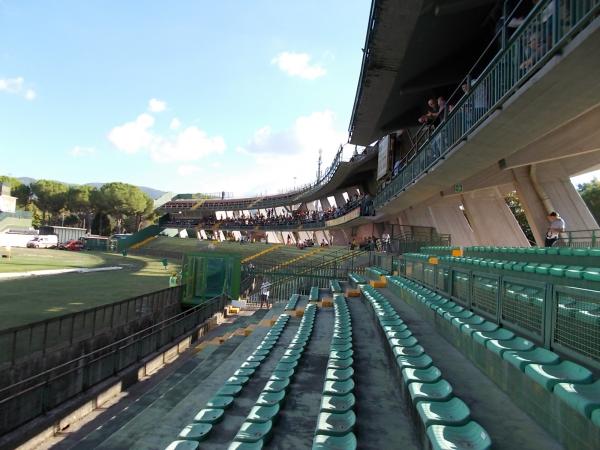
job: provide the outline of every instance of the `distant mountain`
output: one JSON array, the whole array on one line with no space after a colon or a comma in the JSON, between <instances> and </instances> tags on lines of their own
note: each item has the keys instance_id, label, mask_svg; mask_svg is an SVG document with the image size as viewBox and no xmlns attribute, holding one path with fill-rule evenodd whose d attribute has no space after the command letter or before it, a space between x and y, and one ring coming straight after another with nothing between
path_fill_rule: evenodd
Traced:
<instances>
[{"instance_id":1,"label":"distant mountain","mask_svg":"<svg viewBox=\"0 0 600 450\"><path fill-rule=\"evenodd\" d=\"M143 186L138 186L141 190L155 200L159 198L167 192L156 189L152 188ZM19 177L18 180L25 185L29 185L37 180L29 177ZM91 186L97 188L101 187L106 183L86 183L85 185ZM65 183L68 184L73 184L71 183Z\"/></svg>"}]
</instances>

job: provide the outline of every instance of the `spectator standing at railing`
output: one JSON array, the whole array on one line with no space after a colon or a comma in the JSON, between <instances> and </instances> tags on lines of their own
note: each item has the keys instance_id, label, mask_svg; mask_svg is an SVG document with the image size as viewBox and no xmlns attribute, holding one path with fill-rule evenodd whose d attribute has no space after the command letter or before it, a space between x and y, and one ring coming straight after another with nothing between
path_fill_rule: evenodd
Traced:
<instances>
[{"instance_id":1,"label":"spectator standing at railing","mask_svg":"<svg viewBox=\"0 0 600 450\"><path fill-rule=\"evenodd\" d=\"M265 279L261 285L260 292L260 307L262 310L263 304L265 304L267 309L269 308L269 293L270 295L269 289L271 284L266 280Z\"/></svg>"},{"instance_id":2,"label":"spectator standing at railing","mask_svg":"<svg viewBox=\"0 0 600 450\"><path fill-rule=\"evenodd\" d=\"M561 218L557 212L553 211L546 217L550 223L546 236L545 243L545 247L551 247L558 241L560 237L560 233L565 231L565 221Z\"/></svg>"}]
</instances>

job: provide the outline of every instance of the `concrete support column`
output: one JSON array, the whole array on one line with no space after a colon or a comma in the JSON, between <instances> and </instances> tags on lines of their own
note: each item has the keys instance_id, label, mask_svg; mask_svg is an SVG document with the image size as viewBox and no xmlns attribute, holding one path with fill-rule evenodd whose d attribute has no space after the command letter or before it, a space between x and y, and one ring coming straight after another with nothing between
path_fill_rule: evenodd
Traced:
<instances>
[{"instance_id":1,"label":"concrete support column","mask_svg":"<svg viewBox=\"0 0 600 450\"><path fill-rule=\"evenodd\" d=\"M334 230L330 230L331 241L332 240L333 241L333 245L338 246L344 246L348 244L349 240L350 233L345 233L347 232L343 229L338 229Z\"/></svg>"},{"instance_id":2,"label":"concrete support column","mask_svg":"<svg viewBox=\"0 0 600 450\"><path fill-rule=\"evenodd\" d=\"M343 195L343 192L336 192L334 195L335 200L337 207L341 207L347 203Z\"/></svg>"},{"instance_id":3,"label":"concrete support column","mask_svg":"<svg viewBox=\"0 0 600 450\"><path fill-rule=\"evenodd\" d=\"M581 230L598 229L598 224L590 212L585 203L571 182L569 175L559 160L532 166L521 167L513 169L516 190L525 210L526 215L538 246L543 246L548 227L547 214L553 210L559 213L566 223L566 230Z\"/></svg>"},{"instance_id":4,"label":"concrete support column","mask_svg":"<svg viewBox=\"0 0 600 450\"><path fill-rule=\"evenodd\" d=\"M465 212L475 236L478 245L507 246L528 246L530 245L519 225L516 219L508 207L504 199L498 188L494 187L463 194L463 203Z\"/></svg>"},{"instance_id":5,"label":"concrete support column","mask_svg":"<svg viewBox=\"0 0 600 450\"><path fill-rule=\"evenodd\" d=\"M325 197L319 200L321 205L322 210L326 210L330 208L331 206L331 205L327 197Z\"/></svg>"}]
</instances>

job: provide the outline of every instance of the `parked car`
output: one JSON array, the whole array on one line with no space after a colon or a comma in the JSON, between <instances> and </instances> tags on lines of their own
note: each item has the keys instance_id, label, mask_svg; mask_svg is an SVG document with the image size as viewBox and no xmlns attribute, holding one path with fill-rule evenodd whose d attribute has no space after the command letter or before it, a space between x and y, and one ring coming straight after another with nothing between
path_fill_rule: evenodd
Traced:
<instances>
[{"instance_id":1,"label":"parked car","mask_svg":"<svg viewBox=\"0 0 600 450\"><path fill-rule=\"evenodd\" d=\"M84 243L80 240L70 240L60 245L59 244L58 249L71 251L80 251L84 249Z\"/></svg>"},{"instance_id":2,"label":"parked car","mask_svg":"<svg viewBox=\"0 0 600 450\"><path fill-rule=\"evenodd\" d=\"M41 235L35 237L27 243L27 248L54 248L58 246L58 237L55 235Z\"/></svg>"}]
</instances>

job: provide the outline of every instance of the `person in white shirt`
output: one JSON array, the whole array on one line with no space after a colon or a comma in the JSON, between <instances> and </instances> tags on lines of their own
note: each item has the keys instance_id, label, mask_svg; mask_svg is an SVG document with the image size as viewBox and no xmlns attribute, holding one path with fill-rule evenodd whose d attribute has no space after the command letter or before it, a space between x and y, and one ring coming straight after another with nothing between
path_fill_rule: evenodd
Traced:
<instances>
[{"instance_id":1,"label":"person in white shirt","mask_svg":"<svg viewBox=\"0 0 600 450\"><path fill-rule=\"evenodd\" d=\"M565 231L565 221L561 218L557 212L553 211L546 217L550 223L546 236L545 243L545 247L551 247L557 242L560 237L560 233Z\"/></svg>"},{"instance_id":2,"label":"person in white shirt","mask_svg":"<svg viewBox=\"0 0 600 450\"><path fill-rule=\"evenodd\" d=\"M260 307L262 310L263 304L265 304L267 309L269 308L269 293L270 283L266 280L265 279L261 285L260 292Z\"/></svg>"}]
</instances>

